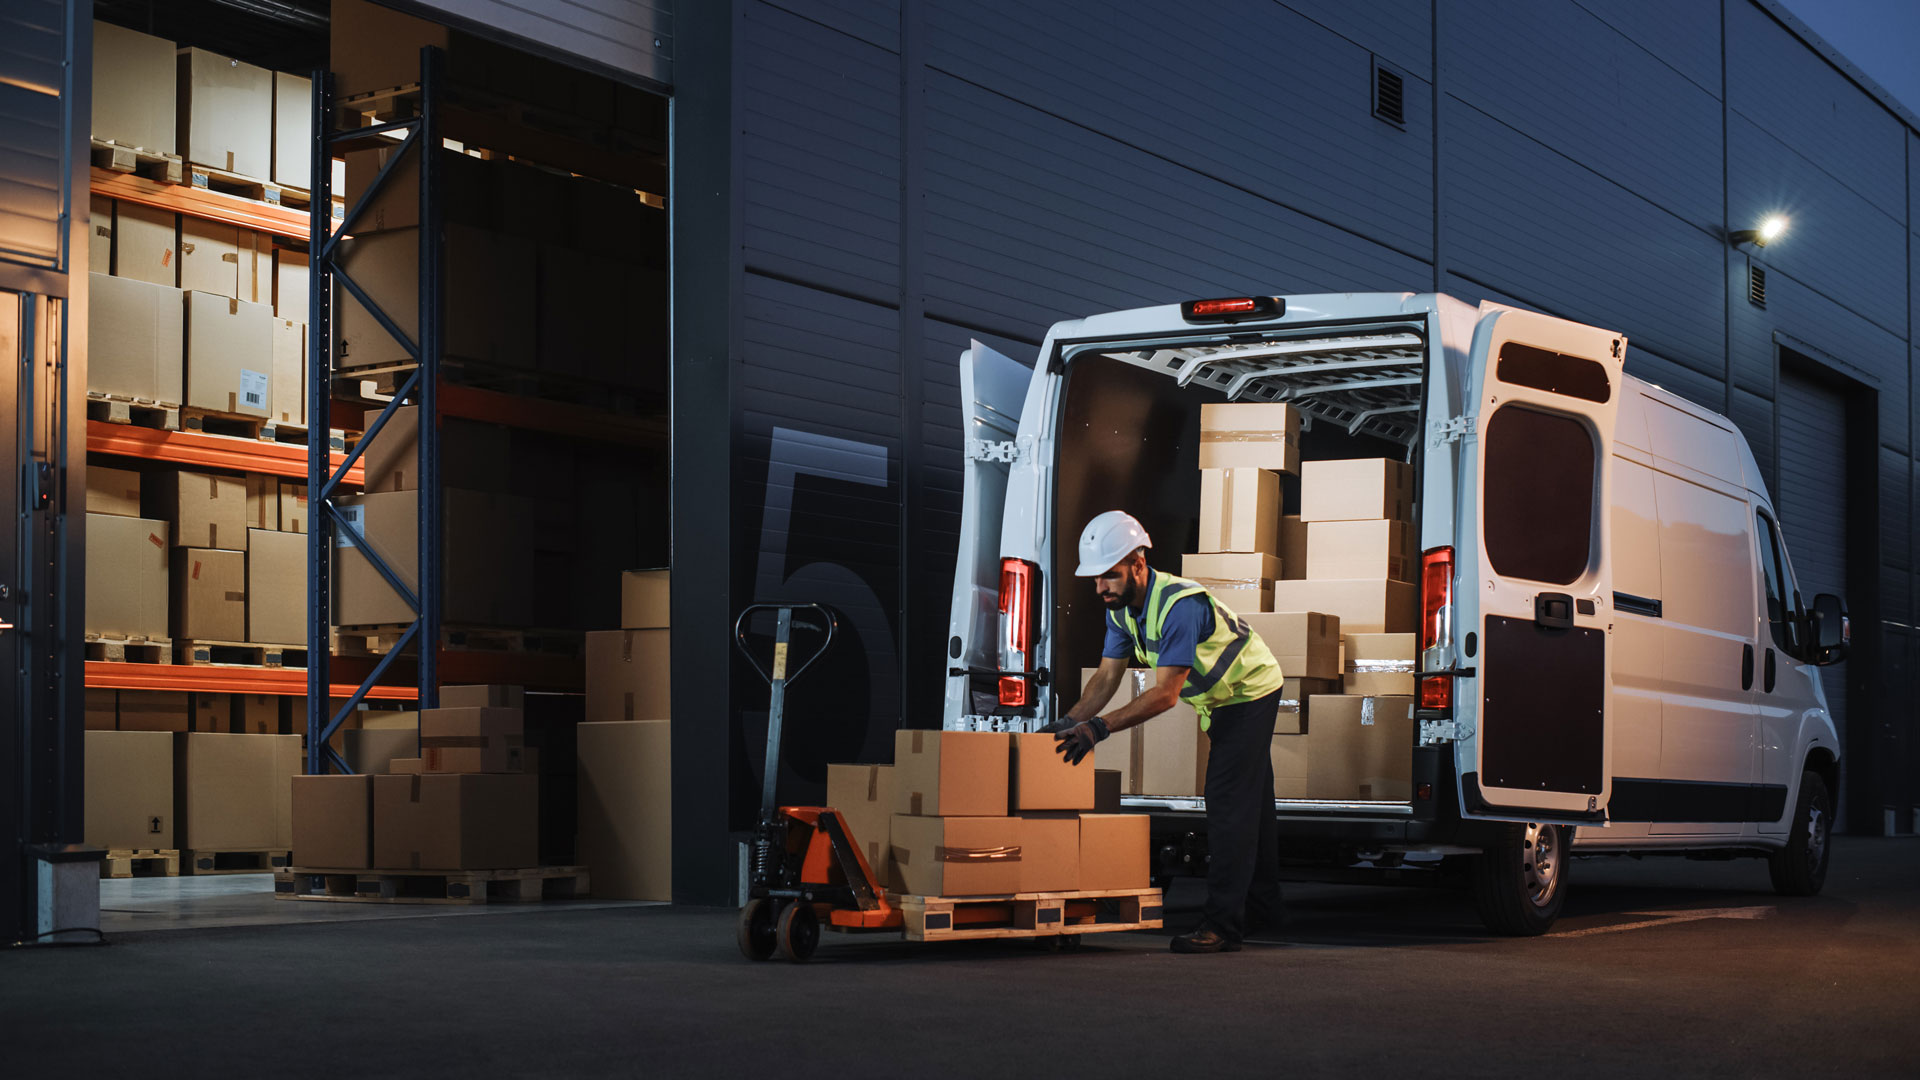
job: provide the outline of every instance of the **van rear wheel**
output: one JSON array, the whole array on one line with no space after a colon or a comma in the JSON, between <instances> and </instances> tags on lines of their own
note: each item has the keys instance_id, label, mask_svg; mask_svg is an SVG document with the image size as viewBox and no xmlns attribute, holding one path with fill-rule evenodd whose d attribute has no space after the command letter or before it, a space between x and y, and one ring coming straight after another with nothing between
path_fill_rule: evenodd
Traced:
<instances>
[{"instance_id":1,"label":"van rear wheel","mask_svg":"<svg viewBox=\"0 0 1920 1080\"><path fill-rule=\"evenodd\" d=\"M1828 869L1831 832L1830 797L1823 780L1816 772L1803 773L1787 845L1769 856L1769 871L1776 893L1793 896L1810 896L1821 892Z\"/></svg>"},{"instance_id":2,"label":"van rear wheel","mask_svg":"<svg viewBox=\"0 0 1920 1080\"><path fill-rule=\"evenodd\" d=\"M1497 841L1471 860L1470 874L1476 907L1487 929L1504 936L1535 936L1546 933L1560 914L1566 894L1571 832L1566 826L1516 823L1505 827Z\"/></svg>"}]
</instances>

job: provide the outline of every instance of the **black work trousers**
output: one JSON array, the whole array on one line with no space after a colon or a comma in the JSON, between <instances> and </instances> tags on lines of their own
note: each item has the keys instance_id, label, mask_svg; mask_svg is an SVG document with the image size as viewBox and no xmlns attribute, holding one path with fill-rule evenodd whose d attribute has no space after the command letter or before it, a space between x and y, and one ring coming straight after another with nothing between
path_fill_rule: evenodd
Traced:
<instances>
[{"instance_id":1,"label":"black work trousers","mask_svg":"<svg viewBox=\"0 0 1920 1080\"><path fill-rule=\"evenodd\" d=\"M1213 709L1208 732L1210 748L1205 781L1208 850L1207 895L1203 910L1205 921L1225 937L1239 941L1246 933L1246 913L1277 923L1281 910L1271 745L1274 736L1280 691L1259 699Z\"/></svg>"}]
</instances>

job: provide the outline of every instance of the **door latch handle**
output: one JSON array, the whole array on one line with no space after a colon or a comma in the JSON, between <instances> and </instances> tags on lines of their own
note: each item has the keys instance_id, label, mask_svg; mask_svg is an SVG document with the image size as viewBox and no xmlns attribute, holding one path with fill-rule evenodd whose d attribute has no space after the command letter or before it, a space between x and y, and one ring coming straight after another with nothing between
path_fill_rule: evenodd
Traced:
<instances>
[{"instance_id":1,"label":"door latch handle","mask_svg":"<svg viewBox=\"0 0 1920 1080\"><path fill-rule=\"evenodd\" d=\"M1537 626L1550 629L1569 629L1573 627L1574 606L1572 596L1564 593L1539 593L1534 600L1534 620Z\"/></svg>"},{"instance_id":2,"label":"door latch handle","mask_svg":"<svg viewBox=\"0 0 1920 1080\"><path fill-rule=\"evenodd\" d=\"M1743 649L1741 680L1741 689L1744 691L1752 689L1754 678L1754 647L1750 644L1744 644Z\"/></svg>"}]
</instances>

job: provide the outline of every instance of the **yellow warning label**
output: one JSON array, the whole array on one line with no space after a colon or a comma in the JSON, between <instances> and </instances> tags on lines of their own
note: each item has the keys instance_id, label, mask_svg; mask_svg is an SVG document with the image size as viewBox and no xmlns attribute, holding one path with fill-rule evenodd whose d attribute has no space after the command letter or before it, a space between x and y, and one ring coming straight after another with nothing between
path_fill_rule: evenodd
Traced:
<instances>
[{"instance_id":1,"label":"yellow warning label","mask_svg":"<svg viewBox=\"0 0 1920 1080\"><path fill-rule=\"evenodd\" d=\"M786 676L788 655L788 643L776 643L774 648L773 661L773 673L772 677L775 681L784 680Z\"/></svg>"}]
</instances>

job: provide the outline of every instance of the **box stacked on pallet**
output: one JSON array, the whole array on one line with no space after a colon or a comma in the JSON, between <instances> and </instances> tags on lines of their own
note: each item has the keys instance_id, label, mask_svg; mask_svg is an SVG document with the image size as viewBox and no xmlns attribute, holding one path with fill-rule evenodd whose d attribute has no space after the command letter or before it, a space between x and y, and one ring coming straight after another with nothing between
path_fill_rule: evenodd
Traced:
<instances>
[{"instance_id":1,"label":"box stacked on pallet","mask_svg":"<svg viewBox=\"0 0 1920 1080\"><path fill-rule=\"evenodd\" d=\"M671 793L670 574L663 569L622 574L621 630L587 633L585 721L578 726L577 858L591 869L596 897L671 900Z\"/></svg>"},{"instance_id":2,"label":"box stacked on pallet","mask_svg":"<svg viewBox=\"0 0 1920 1080\"><path fill-rule=\"evenodd\" d=\"M154 517L164 517L171 527L171 629L175 642L198 641L244 644L246 634L247 490L243 478L185 471L158 474L149 486L147 500Z\"/></svg>"},{"instance_id":3,"label":"box stacked on pallet","mask_svg":"<svg viewBox=\"0 0 1920 1080\"><path fill-rule=\"evenodd\" d=\"M156 642L163 650L168 639L169 549L172 532L169 522L159 517L142 517L142 476L134 470L89 468L87 482L87 532L85 632L90 639L141 644Z\"/></svg>"}]
</instances>

